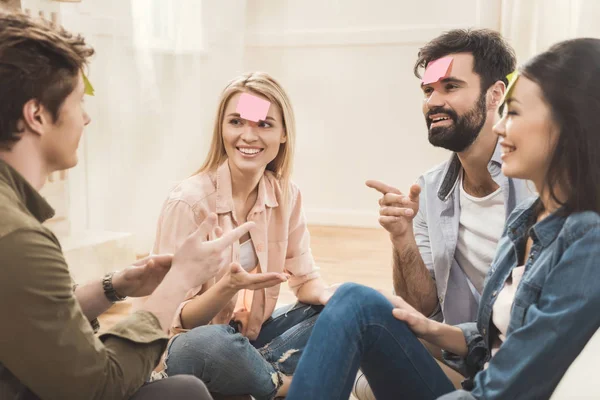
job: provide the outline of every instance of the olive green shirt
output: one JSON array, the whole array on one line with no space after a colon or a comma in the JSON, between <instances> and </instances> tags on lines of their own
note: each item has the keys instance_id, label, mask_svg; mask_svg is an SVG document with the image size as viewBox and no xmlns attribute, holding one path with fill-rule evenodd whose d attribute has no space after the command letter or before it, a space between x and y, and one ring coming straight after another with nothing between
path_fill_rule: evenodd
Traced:
<instances>
[{"instance_id":1,"label":"olive green shirt","mask_svg":"<svg viewBox=\"0 0 600 400\"><path fill-rule=\"evenodd\" d=\"M74 295L71 277L57 238L41 223L55 214L52 208L24 178L0 159L0 400L50 399L63 400L78 399L127 399L143 385L165 349L167 338L155 316L147 312L137 312L126 318L102 335L96 336Z\"/></svg>"}]
</instances>

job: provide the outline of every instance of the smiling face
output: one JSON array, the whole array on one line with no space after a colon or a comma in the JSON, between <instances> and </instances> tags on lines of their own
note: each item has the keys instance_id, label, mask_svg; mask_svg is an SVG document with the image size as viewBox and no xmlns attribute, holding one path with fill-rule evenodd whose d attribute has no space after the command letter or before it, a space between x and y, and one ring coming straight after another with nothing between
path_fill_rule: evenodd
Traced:
<instances>
[{"instance_id":1,"label":"smiling face","mask_svg":"<svg viewBox=\"0 0 600 400\"><path fill-rule=\"evenodd\" d=\"M286 142L286 138L281 109L275 103L271 103L265 120L260 120L256 122L241 118L240 114L236 111L241 92L239 92L230 97L225 110L222 122L222 134L225 150L230 161L230 167L234 168L243 173L262 173L270 162L276 158L282 144ZM250 93L256 97L255 93ZM268 100L261 96L257 96Z\"/></svg>"},{"instance_id":2,"label":"smiling face","mask_svg":"<svg viewBox=\"0 0 600 400\"><path fill-rule=\"evenodd\" d=\"M503 117L494 127L494 131L500 138L499 142L502 147L502 171L506 176L534 181L539 191L543 185L558 138L558 129L553 121L550 107L545 101L541 90L538 84L521 75L516 82L511 94L507 101Z\"/></svg>"},{"instance_id":3,"label":"smiling face","mask_svg":"<svg viewBox=\"0 0 600 400\"><path fill-rule=\"evenodd\" d=\"M487 119L486 92L482 93L479 75L473 71L473 55L469 53L449 54L453 59L449 75L445 78L438 81L421 87L424 95L423 111L428 129L429 142L437 147L442 147L455 152L461 152L467 149L477 138Z\"/></svg>"}]
</instances>

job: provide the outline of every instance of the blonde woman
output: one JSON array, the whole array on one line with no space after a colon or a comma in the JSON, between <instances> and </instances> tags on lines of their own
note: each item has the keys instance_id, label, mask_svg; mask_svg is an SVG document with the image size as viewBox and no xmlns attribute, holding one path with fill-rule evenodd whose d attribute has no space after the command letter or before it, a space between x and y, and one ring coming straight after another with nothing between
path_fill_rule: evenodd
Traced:
<instances>
[{"instance_id":1,"label":"blonde woman","mask_svg":"<svg viewBox=\"0 0 600 400\"><path fill-rule=\"evenodd\" d=\"M211 147L205 162L198 172L178 185L171 193L164 205L159 221L154 253L172 253L210 213L218 214L218 236L250 220L256 224L250 232L231 247L228 263L214 279L190 292L177 314L171 331L176 334L169 346L165 363L167 375L192 374L202 379L211 392L223 395L251 395L257 399L269 399L285 395L297 363L318 315L332 293L320 277L311 254L309 234L303 213L300 191L290 180L294 152L295 126L293 111L288 97L278 82L265 73L249 73L232 80L222 93L215 122ZM275 310L282 282L287 280L299 302L291 307Z\"/></svg>"}]
</instances>

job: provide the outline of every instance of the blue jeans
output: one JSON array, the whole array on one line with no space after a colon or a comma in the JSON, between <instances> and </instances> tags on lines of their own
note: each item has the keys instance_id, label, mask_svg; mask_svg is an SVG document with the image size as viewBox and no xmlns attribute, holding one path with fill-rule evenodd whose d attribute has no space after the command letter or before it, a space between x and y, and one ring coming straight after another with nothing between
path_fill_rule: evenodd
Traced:
<instances>
[{"instance_id":1,"label":"blue jeans","mask_svg":"<svg viewBox=\"0 0 600 400\"><path fill-rule=\"evenodd\" d=\"M258 400L273 399L281 383L280 374L293 375L303 350L307 343L317 318L323 307L299 303L293 306L277 309L274 313L262 326L260 334L255 341L250 341L238 331L237 324L233 322L229 325L208 325L195 328L174 338L169 347L166 362L166 373L170 376L182 374L190 374L199 377L206 385L210 392L228 396L249 394Z\"/></svg>"},{"instance_id":2,"label":"blue jeans","mask_svg":"<svg viewBox=\"0 0 600 400\"><path fill-rule=\"evenodd\" d=\"M395 319L392 314L392 305L385 297L375 290L356 284L345 284L338 288L319 317L294 376L287 400L348 399L359 367L361 368L378 400L395 399L434 399L444 394L454 391L454 387L431 355L404 322Z\"/></svg>"}]
</instances>

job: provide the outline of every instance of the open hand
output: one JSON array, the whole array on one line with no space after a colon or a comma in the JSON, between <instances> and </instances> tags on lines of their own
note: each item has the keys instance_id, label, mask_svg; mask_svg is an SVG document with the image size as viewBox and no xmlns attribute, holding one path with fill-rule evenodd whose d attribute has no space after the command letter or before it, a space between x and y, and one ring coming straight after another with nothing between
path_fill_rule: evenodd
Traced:
<instances>
[{"instance_id":1,"label":"open hand","mask_svg":"<svg viewBox=\"0 0 600 400\"><path fill-rule=\"evenodd\" d=\"M402 297L388 294L382 291L380 291L392 304L394 308L392 311L393 316L397 319L405 322L408 326L415 334L418 338L425 338L431 331L433 322L405 301Z\"/></svg>"},{"instance_id":2,"label":"open hand","mask_svg":"<svg viewBox=\"0 0 600 400\"><path fill-rule=\"evenodd\" d=\"M113 286L115 290L120 296L135 297L141 297L150 295L161 282L171 268L172 258L172 254L166 254L162 255L153 255L137 261L133 265L115 273L112 279Z\"/></svg>"},{"instance_id":3,"label":"open hand","mask_svg":"<svg viewBox=\"0 0 600 400\"><path fill-rule=\"evenodd\" d=\"M232 290L237 291L242 289L255 290L274 286L282 283L288 280L289 276L283 273L268 272L264 273L255 273L251 274L249 273L237 263L230 263L230 269L224 278L228 280L228 287Z\"/></svg>"}]
</instances>

